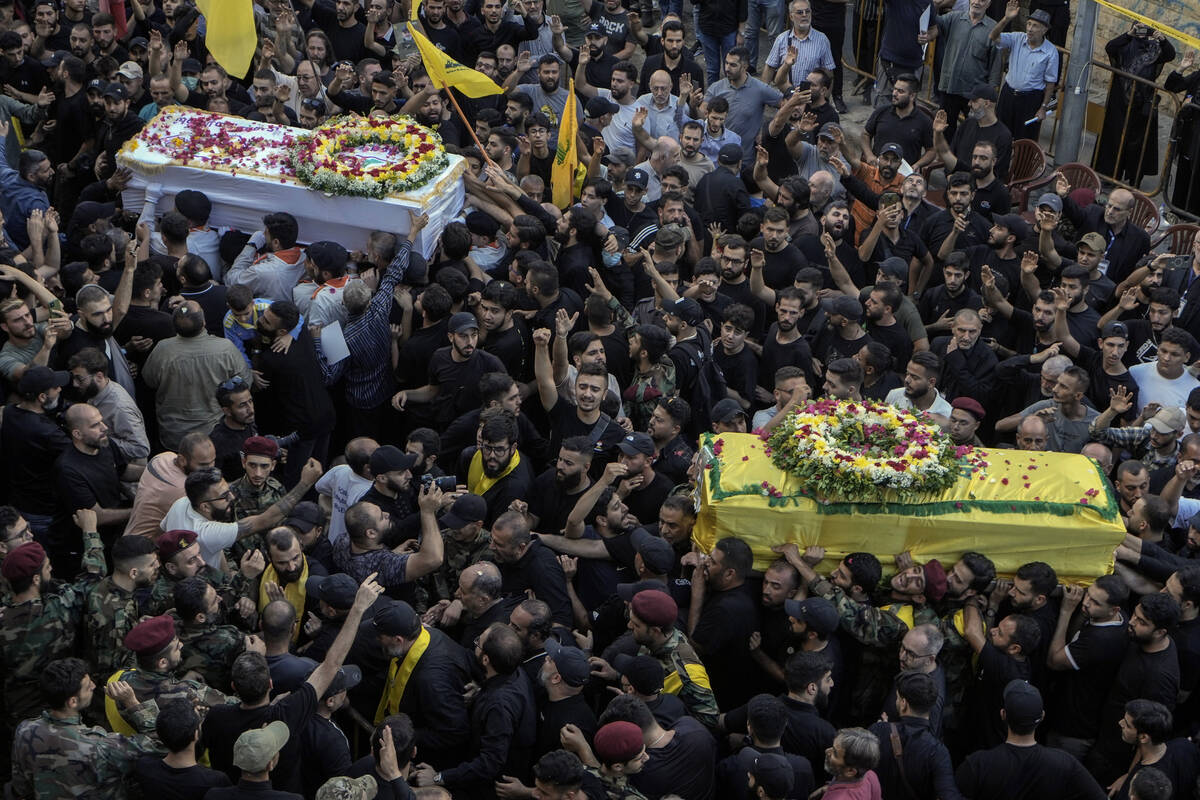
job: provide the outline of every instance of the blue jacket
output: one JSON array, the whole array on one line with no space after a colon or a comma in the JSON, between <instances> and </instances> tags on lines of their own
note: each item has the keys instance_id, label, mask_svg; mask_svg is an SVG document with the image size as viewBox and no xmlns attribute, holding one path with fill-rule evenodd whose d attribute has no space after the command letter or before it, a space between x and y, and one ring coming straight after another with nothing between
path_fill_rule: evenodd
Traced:
<instances>
[{"instance_id":1,"label":"blue jacket","mask_svg":"<svg viewBox=\"0 0 1200 800\"><path fill-rule=\"evenodd\" d=\"M4 215L5 229L9 237L21 250L29 246L26 222L34 209L47 210L50 206L46 192L23 178L8 164L6 151L7 142L0 137L0 211Z\"/></svg>"}]
</instances>

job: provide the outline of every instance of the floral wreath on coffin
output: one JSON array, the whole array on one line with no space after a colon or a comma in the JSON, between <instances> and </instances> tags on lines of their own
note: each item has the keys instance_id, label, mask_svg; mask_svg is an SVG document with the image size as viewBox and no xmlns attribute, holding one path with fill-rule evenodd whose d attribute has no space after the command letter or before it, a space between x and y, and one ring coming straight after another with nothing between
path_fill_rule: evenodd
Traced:
<instances>
[{"instance_id":1,"label":"floral wreath on coffin","mask_svg":"<svg viewBox=\"0 0 1200 800\"><path fill-rule=\"evenodd\" d=\"M920 495L942 493L956 483L965 468L975 466L971 461L972 447L955 445L948 435L922 413L918 414L884 403L822 399L794 409L766 438L773 464L798 479L805 491L825 500L847 502L914 502Z\"/></svg>"},{"instance_id":2,"label":"floral wreath on coffin","mask_svg":"<svg viewBox=\"0 0 1200 800\"><path fill-rule=\"evenodd\" d=\"M448 159L440 135L417 123L409 116L371 116L348 115L331 119L312 131L312 135L296 145L292 152L293 166L298 179L312 189L334 195L349 195L379 198L420 188L438 176L447 167Z\"/></svg>"}]
</instances>

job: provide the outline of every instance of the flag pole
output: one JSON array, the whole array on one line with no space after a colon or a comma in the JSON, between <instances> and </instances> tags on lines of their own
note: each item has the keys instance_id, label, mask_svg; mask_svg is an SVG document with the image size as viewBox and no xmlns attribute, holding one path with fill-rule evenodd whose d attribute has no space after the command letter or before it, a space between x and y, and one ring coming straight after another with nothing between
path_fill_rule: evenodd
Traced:
<instances>
[{"instance_id":1,"label":"flag pole","mask_svg":"<svg viewBox=\"0 0 1200 800\"><path fill-rule=\"evenodd\" d=\"M478 138L473 126L468 119L455 98L453 93L444 79L441 84L463 123L472 140L481 153L484 160L488 165L498 167L490 157Z\"/></svg>"}]
</instances>

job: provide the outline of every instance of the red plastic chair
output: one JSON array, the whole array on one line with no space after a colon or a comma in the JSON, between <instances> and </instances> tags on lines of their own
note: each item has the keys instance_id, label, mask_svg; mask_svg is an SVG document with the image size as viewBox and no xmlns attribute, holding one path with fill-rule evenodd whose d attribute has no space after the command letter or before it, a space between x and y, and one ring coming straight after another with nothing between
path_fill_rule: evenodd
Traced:
<instances>
[{"instance_id":1,"label":"red plastic chair","mask_svg":"<svg viewBox=\"0 0 1200 800\"><path fill-rule=\"evenodd\" d=\"M1027 139L1014 140L1009 181L1010 193L1015 209L1022 210L1027 202L1029 185L1041 178L1046 168L1046 155L1037 142Z\"/></svg>"},{"instance_id":2,"label":"red plastic chair","mask_svg":"<svg viewBox=\"0 0 1200 800\"><path fill-rule=\"evenodd\" d=\"M1138 191L1132 191L1134 198L1134 205L1131 215L1131 221L1145 230L1152 238L1157 231L1161 224L1161 218L1156 205L1148 196Z\"/></svg>"},{"instance_id":3,"label":"red plastic chair","mask_svg":"<svg viewBox=\"0 0 1200 800\"><path fill-rule=\"evenodd\" d=\"M1200 231L1200 225L1180 223L1171 225L1164 230L1161 236L1153 242L1152 249L1156 250L1164 242L1168 243L1165 252L1176 254L1185 254L1190 253L1195 237Z\"/></svg>"}]
</instances>

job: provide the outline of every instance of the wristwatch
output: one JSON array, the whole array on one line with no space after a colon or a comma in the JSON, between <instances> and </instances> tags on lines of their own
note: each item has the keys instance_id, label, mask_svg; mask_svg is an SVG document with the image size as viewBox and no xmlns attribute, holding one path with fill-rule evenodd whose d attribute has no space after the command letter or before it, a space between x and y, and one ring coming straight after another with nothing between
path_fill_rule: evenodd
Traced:
<instances>
[{"instance_id":1,"label":"wristwatch","mask_svg":"<svg viewBox=\"0 0 1200 800\"><path fill-rule=\"evenodd\" d=\"M435 786L442 786L442 781L443 773L439 771L435 775L433 781Z\"/></svg>"}]
</instances>

